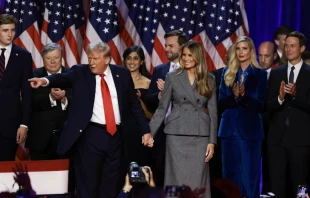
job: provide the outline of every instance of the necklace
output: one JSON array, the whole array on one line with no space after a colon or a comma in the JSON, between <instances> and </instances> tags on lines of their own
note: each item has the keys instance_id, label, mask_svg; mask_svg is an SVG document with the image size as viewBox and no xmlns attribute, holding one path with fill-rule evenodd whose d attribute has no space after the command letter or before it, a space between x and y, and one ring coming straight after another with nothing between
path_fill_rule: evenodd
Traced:
<instances>
[{"instance_id":1,"label":"necklace","mask_svg":"<svg viewBox=\"0 0 310 198\"><path fill-rule=\"evenodd\" d=\"M142 76L140 72L139 75L140 76L133 81L137 81L140 80L141 76Z\"/></svg>"}]
</instances>

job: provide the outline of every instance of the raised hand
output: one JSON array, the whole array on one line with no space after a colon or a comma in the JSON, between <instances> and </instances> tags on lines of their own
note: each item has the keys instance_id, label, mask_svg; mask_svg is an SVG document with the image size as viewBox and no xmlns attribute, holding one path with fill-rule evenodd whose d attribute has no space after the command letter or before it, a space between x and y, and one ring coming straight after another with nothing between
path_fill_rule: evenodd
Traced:
<instances>
[{"instance_id":1,"label":"raised hand","mask_svg":"<svg viewBox=\"0 0 310 198\"><path fill-rule=\"evenodd\" d=\"M15 182L20 186L21 186L26 190L31 190L32 188L30 178L28 174L28 170L26 164L23 168L22 164L16 163L15 169L13 166L14 178Z\"/></svg>"},{"instance_id":2,"label":"raised hand","mask_svg":"<svg viewBox=\"0 0 310 198\"><path fill-rule=\"evenodd\" d=\"M240 94L239 83L239 82L235 83L234 82L232 90L235 98L238 98Z\"/></svg>"},{"instance_id":3,"label":"raised hand","mask_svg":"<svg viewBox=\"0 0 310 198\"><path fill-rule=\"evenodd\" d=\"M55 100L60 100L64 98L65 96L65 92L66 94L65 90L62 90L58 88L52 88L50 93L51 93L52 98Z\"/></svg>"},{"instance_id":4,"label":"raised hand","mask_svg":"<svg viewBox=\"0 0 310 198\"><path fill-rule=\"evenodd\" d=\"M36 89L37 88L43 85L43 86L47 85L47 81L45 79L41 78L32 78L27 80L30 82L31 87Z\"/></svg>"},{"instance_id":5,"label":"raised hand","mask_svg":"<svg viewBox=\"0 0 310 198\"><path fill-rule=\"evenodd\" d=\"M279 98L282 102L284 99L286 94L285 89L285 82L283 81L281 81L279 92Z\"/></svg>"},{"instance_id":6,"label":"raised hand","mask_svg":"<svg viewBox=\"0 0 310 198\"><path fill-rule=\"evenodd\" d=\"M239 94L242 96L244 96L245 92L245 87L243 81L239 86Z\"/></svg>"},{"instance_id":7,"label":"raised hand","mask_svg":"<svg viewBox=\"0 0 310 198\"><path fill-rule=\"evenodd\" d=\"M164 88L165 81L161 79L158 79L157 82L157 86L160 92L162 92Z\"/></svg>"},{"instance_id":8,"label":"raised hand","mask_svg":"<svg viewBox=\"0 0 310 198\"><path fill-rule=\"evenodd\" d=\"M285 93L290 94L288 95L294 96L296 93L296 84L294 83L289 83L285 85L284 89Z\"/></svg>"}]
</instances>

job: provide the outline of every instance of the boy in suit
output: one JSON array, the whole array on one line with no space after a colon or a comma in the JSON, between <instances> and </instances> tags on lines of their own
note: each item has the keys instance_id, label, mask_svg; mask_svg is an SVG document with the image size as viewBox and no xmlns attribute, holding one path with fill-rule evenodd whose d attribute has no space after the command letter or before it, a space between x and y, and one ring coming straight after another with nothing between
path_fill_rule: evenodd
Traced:
<instances>
[{"instance_id":1,"label":"boy in suit","mask_svg":"<svg viewBox=\"0 0 310 198\"><path fill-rule=\"evenodd\" d=\"M32 77L32 58L29 52L13 44L12 42L15 36L17 20L13 15L3 14L0 17L0 47L1 51L0 60L0 112L2 112L0 115L0 161L14 161L18 144L22 144L26 140L31 103L31 88L27 80Z\"/></svg>"}]
</instances>

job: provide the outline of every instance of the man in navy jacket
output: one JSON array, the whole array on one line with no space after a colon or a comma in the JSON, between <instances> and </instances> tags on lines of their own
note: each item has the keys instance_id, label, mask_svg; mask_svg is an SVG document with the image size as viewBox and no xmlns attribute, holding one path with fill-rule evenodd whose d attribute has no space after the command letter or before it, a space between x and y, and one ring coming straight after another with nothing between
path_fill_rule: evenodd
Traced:
<instances>
[{"instance_id":1,"label":"man in navy jacket","mask_svg":"<svg viewBox=\"0 0 310 198\"><path fill-rule=\"evenodd\" d=\"M0 152L0 161L14 161L18 144L23 143L26 139L31 106L31 88L27 80L32 77L32 58L29 52L11 43L15 37L17 20L13 15L3 14L0 17L0 54L4 53L4 56L1 56L0 77Z\"/></svg>"},{"instance_id":2,"label":"man in navy jacket","mask_svg":"<svg viewBox=\"0 0 310 198\"><path fill-rule=\"evenodd\" d=\"M126 130L125 121L128 115L133 115L141 129L141 135L143 144L151 147L153 142L149 127L144 112L138 99L137 98L130 72L126 68L110 64L111 59L110 48L106 43L98 42L100 43L91 43L88 47L87 52L89 64L85 64L73 66L70 72L63 74L56 74L43 78L34 78L29 80L33 88L38 88L39 86L64 87L71 85L73 91L72 100L67 121L64 126L58 148L58 154L65 154L76 144L77 150L75 161L77 197L116 197L118 192L117 185L120 172L120 167L122 148L122 135ZM103 103L105 95L101 91L103 81L105 81L109 90L113 108L113 114L107 115L105 112L108 108ZM108 121L114 113L116 131L112 136L110 133L110 122Z\"/></svg>"}]
</instances>

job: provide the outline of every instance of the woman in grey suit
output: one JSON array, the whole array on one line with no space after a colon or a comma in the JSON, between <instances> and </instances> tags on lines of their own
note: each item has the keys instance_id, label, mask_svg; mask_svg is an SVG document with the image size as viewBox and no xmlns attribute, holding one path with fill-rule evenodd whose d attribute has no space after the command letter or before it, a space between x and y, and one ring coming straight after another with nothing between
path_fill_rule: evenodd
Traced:
<instances>
[{"instance_id":1,"label":"woman in grey suit","mask_svg":"<svg viewBox=\"0 0 310 198\"><path fill-rule=\"evenodd\" d=\"M180 67L174 72L168 73L166 79L164 88L160 102L158 107L150 122L151 133L154 137L163 120L165 125L164 131L166 135L166 148L165 175L165 185L189 185L192 189L205 187L207 191L204 197L210 197L209 169L208 162L212 158L217 135L217 109L215 81L215 77L207 72L206 58L201 43L194 41L190 41L181 48ZM166 114L171 107L171 113L167 116Z\"/></svg>"}]
</instances>

